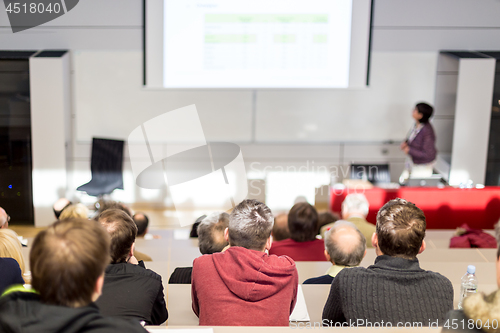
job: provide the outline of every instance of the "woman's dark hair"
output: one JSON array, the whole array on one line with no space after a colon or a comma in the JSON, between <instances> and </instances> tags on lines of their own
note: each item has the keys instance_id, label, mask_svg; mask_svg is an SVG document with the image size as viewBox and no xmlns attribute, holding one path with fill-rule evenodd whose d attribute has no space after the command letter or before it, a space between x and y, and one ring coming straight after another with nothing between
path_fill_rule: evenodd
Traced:
<instances>
[{"instance_id":1,"label":"woman's dark hair","mask_svg":"<svg viewBox=\"0 0 500 333\"><path fill-rule=\"evenodd\" d=\"M422 114L422 118L418 121L421 123L428 123L429 120L433 113L433 107L426 103L418 103L417 105L416 103L416 108L419 113Z\"/></svg>"},{"instance_id":2,"label":"woman's dark hair","mask_svg":"<svg viewBox=\"0 0 500 333\"><path fill-rule=\"evenodd\" d=\"M318 214L316 210L313 206L306 202L302 202L294 205L291 209L288 215L288 224L290 232L291 237L290 238L298 242L302 242L315 240L317 232L318 226Z\"/></svg>"}]
</instances>

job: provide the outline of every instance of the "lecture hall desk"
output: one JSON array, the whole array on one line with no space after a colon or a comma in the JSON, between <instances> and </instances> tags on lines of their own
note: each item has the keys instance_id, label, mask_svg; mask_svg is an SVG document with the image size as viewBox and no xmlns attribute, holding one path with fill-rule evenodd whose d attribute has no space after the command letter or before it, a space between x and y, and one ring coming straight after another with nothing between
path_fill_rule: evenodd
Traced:
<instances>
[{"instance_id":1,"label":"lecture hall desk","mask_svg":"<svg viewBox=\"0 0 500 333\"><path fill-rule=\"evenodd\" d=\"M330 209L335 212L340 212L342 202L348 193L363 193L367 198L370 204L370 208L367 220L375 224L377 211L388 201L395 198L402 198L414 203L425 212L427 223L427 229L454 229L466 222L471 228L480 229L493 229L494 224L500 220L500 187L486 187L482 189L465 189L450 187L439 188L435 187L402 187L398 189L389 189L375 188L363 190L359 189L336 189L332 187L330 191Z\"/></svg>"}]
</instances>

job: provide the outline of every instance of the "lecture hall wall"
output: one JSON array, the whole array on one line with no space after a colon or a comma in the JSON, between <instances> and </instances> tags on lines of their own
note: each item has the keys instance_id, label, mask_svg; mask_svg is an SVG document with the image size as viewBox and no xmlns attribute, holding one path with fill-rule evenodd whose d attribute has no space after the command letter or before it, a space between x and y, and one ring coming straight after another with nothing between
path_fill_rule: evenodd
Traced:
<instances>
[{"instance_id":1,"label":"lecture hall wall","mask_svg":"<svg viewBox=\"0 0 500 333\"><path fill-rule=\"evenodd\" d=\"M68 181L67 196L74 196L76 187L90 180L90 144L93 136L126 139L131 130L152 117L185 105L196 104L207 139L236 142L241 146L249 175L255 178L266 178L266 172L288 167L340 167L354 162L390 163L392 180L396 180L404 165L404 156L399 150L399 141L403 139L411 126L411 110L416 101L429 101L437 106L433 122L438 136L438 149L445 154L451 151L454 115L450 102L453 96L435 100L436 85L456 85L456 73L439 73L437 53L441 50L500 50L500 0L422 0L416 1L374 0L370 86L363 89L331 90L150 90L142 88L142 0L85 0L67 14L42 26L15 34L11 34L5 11L0 12L0 48L4 50L37 49L67 49L71 51L71 136L67 151ZM162 207L171 205L165 191L143 190L134 185L126 150L125 173L125 191L115 191L114 198L127 202L146 202L150 205ZM91 200L82 195L81 200ZM40 123L32 126L48 126Z\"/></svg>"}]
</instances>

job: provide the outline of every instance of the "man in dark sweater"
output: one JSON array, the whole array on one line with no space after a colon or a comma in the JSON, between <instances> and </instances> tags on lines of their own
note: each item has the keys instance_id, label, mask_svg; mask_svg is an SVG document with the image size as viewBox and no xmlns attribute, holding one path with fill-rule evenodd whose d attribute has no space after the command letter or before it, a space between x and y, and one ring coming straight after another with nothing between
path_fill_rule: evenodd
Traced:
<instances>
[{"instance_id":1,"label":"man in dark sweater","mask_svg":"<svg viewBox=\"0 0 500 333\"><path fill-rule=\"evenodd\" d=\"M135 239L137 234L137 226L130 216L120 209L109 209L102 212L98 218L99 223L107 230L111 237L111 264L106 267L102 295L96 303L102 314L115 317L134 318L151 325L159 325L166 321L168 317L164 296L161 276L146 268L141 260L140 264L134 256Z\"/></svg>"},{"instance_id":2,"label":"man in dark sweater","mask_svg":"<svg viewBox=\"0 0 500 333\"><path fill-rule=\"evenodd\" d=\"M442 324L447 312L453 308L453 288L451 282L445 277L437 273L421 269L416 256L426 248L424 240L426 225L424 213L413 204L402 199L394 199L385 204L377 214L376 232L371 239L378 256L373 265L363 269L358 267L342 270L333 281L328 299L323 310L323 325L328 326L342 325L369 326L404 326L407 322L414 326L418 322L424 327L434 323Z\"/></svg>"},{"instance_id":3,"label":"man in dark sweater","mask_svg":"<svg viewBox=\"0 0 500 333\"><path fill-rule=\"evenodd\" d=\"M342 270L347 267L351 267L358 266L366 254L366 241L364 235L356 227L353 223L341 220L336 222L331 226L330 230L326 231L324 239L325 245L325 256L332 264L325 275L318 277L308 279L302 283L304 284L331 284L335 276Z\"/></svg>"}]
</instances>

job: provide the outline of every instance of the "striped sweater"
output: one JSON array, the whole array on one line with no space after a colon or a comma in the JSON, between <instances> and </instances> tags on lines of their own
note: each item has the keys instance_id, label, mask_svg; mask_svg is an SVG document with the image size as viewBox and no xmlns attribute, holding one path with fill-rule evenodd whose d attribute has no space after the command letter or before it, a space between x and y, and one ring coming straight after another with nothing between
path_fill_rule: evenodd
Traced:
<instances>
[{"instance_id":1,"label":"striped sweater","mask_svg":"<svg viewBox=\"0 0 500 333\"><path fill-rule=\"evenodd\" d=\"M328 299L323 310L323 325L329 326L345 322L349 325L354 323L360 326L380 325L383 321L384 325L390 323L395 327L400 323L413 323L420 322L424 328L438 319L441 326L447 312L453 308L453 288L451 282L445 277L437 273L421 269L417 259L410 260L383 255L376 257L375 264L366 268L358 267L342 270L333 281Z\"/></svg>"}]
</instances>

